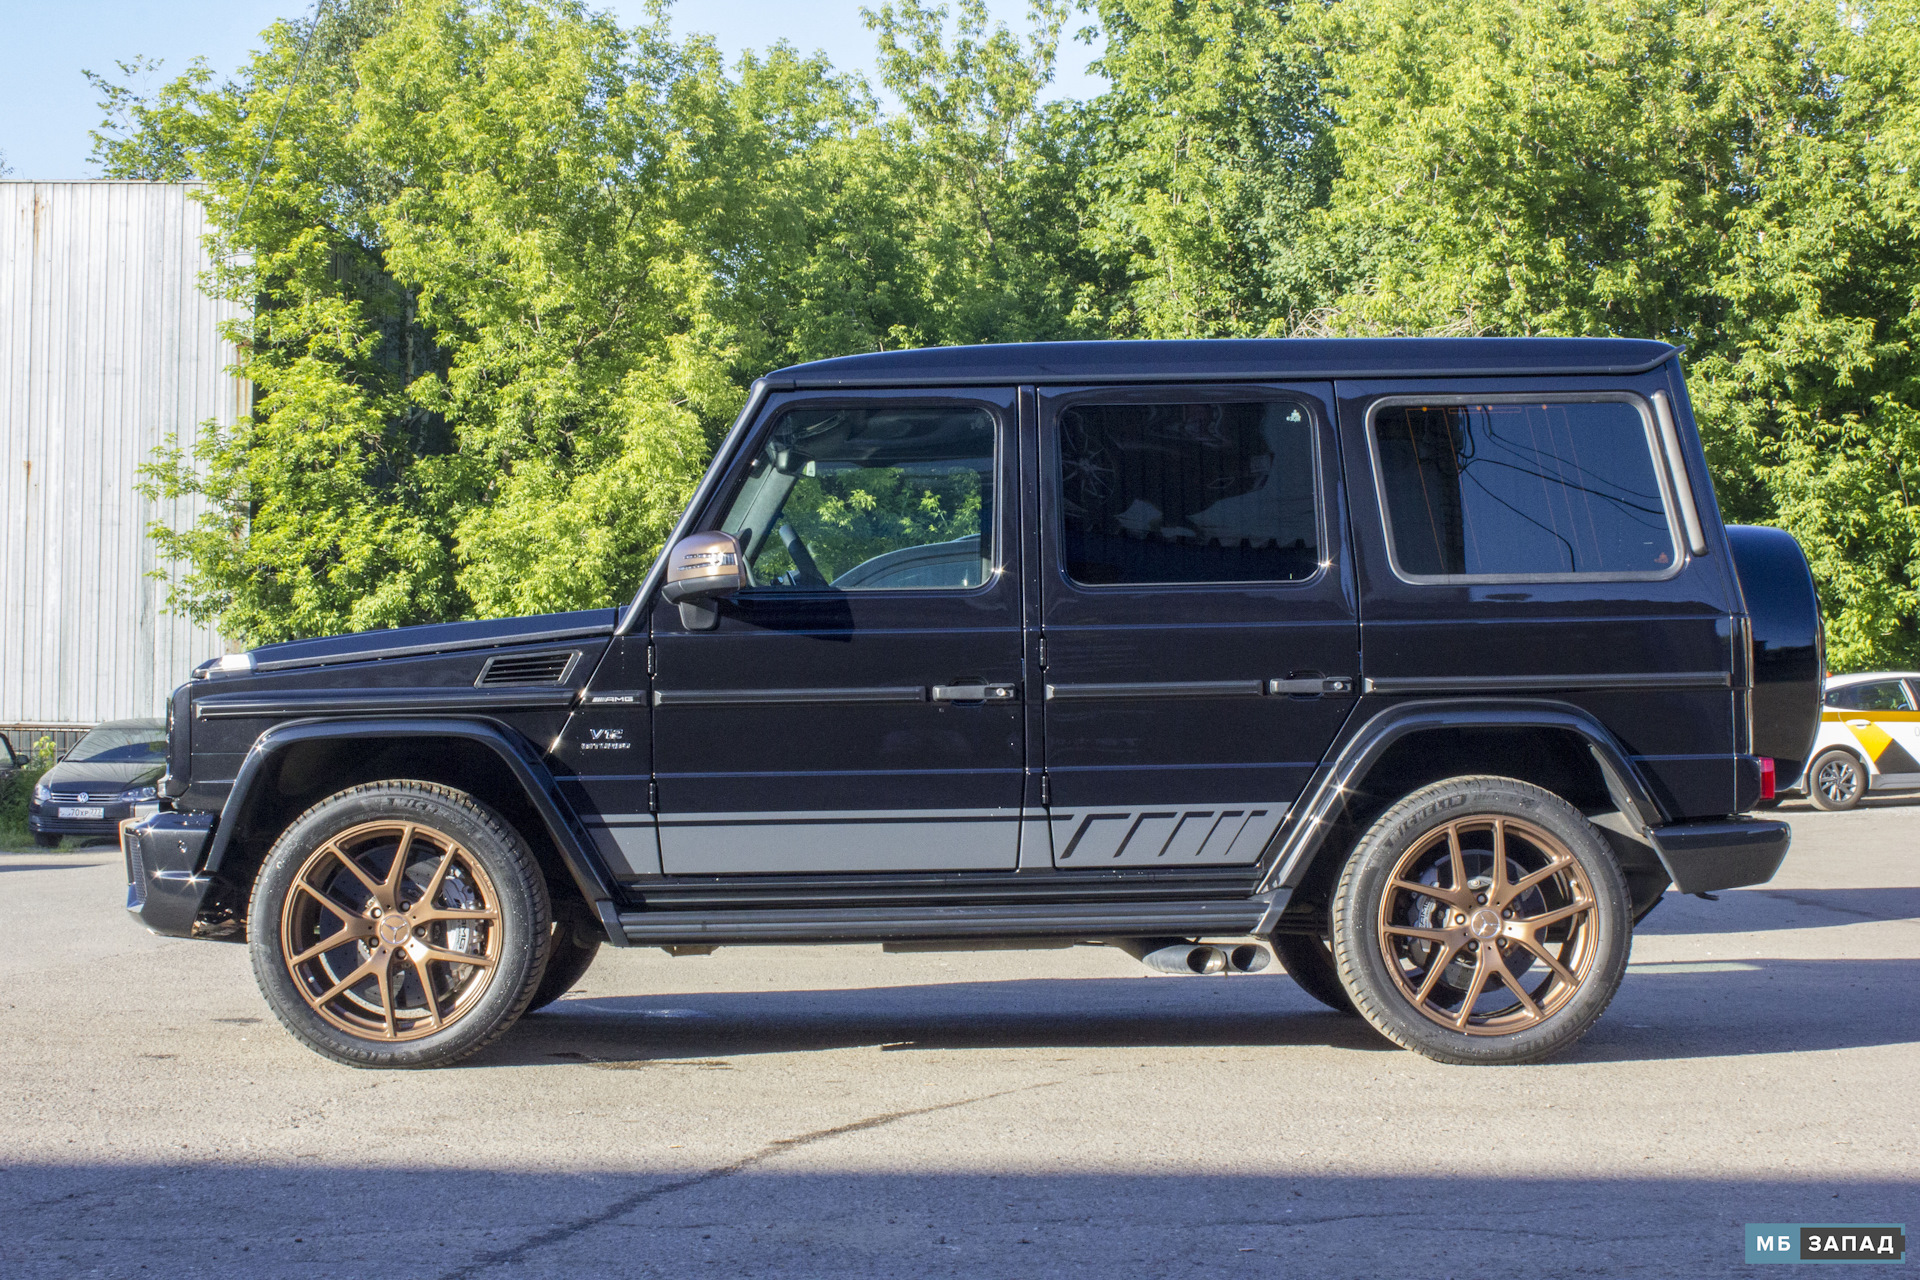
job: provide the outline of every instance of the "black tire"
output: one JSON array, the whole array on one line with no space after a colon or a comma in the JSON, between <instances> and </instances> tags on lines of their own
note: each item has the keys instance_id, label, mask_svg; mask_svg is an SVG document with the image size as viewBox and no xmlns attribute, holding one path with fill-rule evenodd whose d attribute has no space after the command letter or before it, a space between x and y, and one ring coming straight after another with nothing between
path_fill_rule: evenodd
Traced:
<instances>
[{"instance_id":1,"label":"black tire","mask_svg":"<svg viewBox=\"0 0 1920 1280\"><path fill-rule=\"evenodd\" d=\"M250 951L257 983L276 1017L295 1037L326 1058L360 1068L422 1068L449 1065L503 1035L523 1013L540 985L553 916L544 877L523 837L493 811L470 795L423 781L389 781L350 788L314 805L284 830L268 855L252 893L249 922ZM432 985L417 1007L431 1013L420 1017L400 1005L413 990ZM345 940L313 959L295 963L335 935ZM366 972L355 985L344 981L315 992L342 972ZM373 1022L374 1001L380 1001L386 1035ZM470 954L475 962L450 963L440 957Z\"/></svg>"},{"instance_id":2,"label":"black tire","mask_svg":"<svg viewBox=\"0 0 1920 1280\"><path fill-rule=\"evenodd\" d=\"M33 836L33 840L36 846L42 848L57 848L62 842L63 837L57 834L36 832Z\"/></svg>"},{"instance_id":3,"label":"black tire","mask_svg":"<svg viewBox=\"0 0 1920 1280\"><path fill-rule=\"evenodd\" d=\"M576 924L557 919L553 925L545 972L525 1012L531 1013L546 1007L574 988L589 969L601 945L601 939Z\"/></svg>"},{"instance_id":4,"label":"black tire","mask_svg":"<svg viewBox=\"0 0 1920 1280\"><path fill-rule=\"evenodd\" d=\"M1864 766L1853 754L1843 749L1835 748L1824 752L1813 760L1806 771L1806 786L1810 801L1818 809L1835 812L1851 810L1856 807L1867 791L1867 778Z\"/></svg>"},{"instance_id":5,"label":"black tire","mask_svg":"<svg viewBox=\"0 0 1920 1280\"><path fill-rule=\"evenodd\" d=\"M1276 933L1270 942L1285 971L1307 994L1336 1012L1348 1015L1358 1014L1339 978L1330 942L1324 938L1302 934Z\"/></svg>"},{"instance_id":6,"label":"black tire","mask_svg":"<svg viewBox=\"0 0 1920 1280\"><path fill-rule=\"evenodd\" d=\"M1625 879L1604 838L1581 813L1545 789L1513 779L1475 775L1423 787L1392 806L1371 825L1342 871L1331 910L1336 968L1359 1013L1387 1038L1408 1049L1447 1063L1502 1065L1539 1061L1569 1047L1601 1017L1624 977L1631 944L1631 907Z\"/></svg>"}]
</instances>

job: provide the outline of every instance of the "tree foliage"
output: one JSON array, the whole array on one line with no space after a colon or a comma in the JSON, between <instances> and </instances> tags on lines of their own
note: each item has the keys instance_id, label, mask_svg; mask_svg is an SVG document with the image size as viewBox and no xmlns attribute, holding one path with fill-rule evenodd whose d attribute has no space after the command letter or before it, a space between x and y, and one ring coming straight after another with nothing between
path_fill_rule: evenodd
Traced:
<instances>
[{"instance_id":1,"label":"tree foliage","mask_svg":"<svg viewBox=\"0 0 1920 1280\"><path fill-rule=\"evenodd\" d=\"M1686 345L1696 410L1728 517L1780 523L1802 539L1822 585L1834 668L1913 664L1920 655L1920 514L1913 417L1916 275L1910 143L1915 125L1915 7L1903 3L1843 11L1830 4L1739 0L1680 6L1643 0L1458 0L1443 7L1413 0L1330 5L1309 26L1324 56L1341 172L1314 226L1337 259L1330 324L1342 332L1479 332L1660 337Z\"/></svg>"},{"instance_id":2,"label":"tree foliage","mask_svg":"<svg viewBox=\"0 0 1920 1280\"><path fill-rule=\"evenodd\" d=\"M247 640L619 601L645 570L752 376L795 360L896 346L1077 337L1244 336L1316 332L1615 334L1681 342L1722 503L1730 517L1781 523L1803 540L1822 584L1835 666L1920 664L1920 495L1914 362L1920 2L1889 0L1839 8L1806 0L1331 0L1092 0L1108 89L1087 102L1047 100L1058 45L1075 14L1067 0L1036 0L1023 33L992 24L981 0L892 0L864 13L878 43L878 87L780 45L725 66L709 40L671 38L662 7L631 30L573 0L339 0L315 22L277 23L247 70L223 83L198 63L148 95L95 76L105 114L95 153L107 175L202 180L220 244L219 287L258 304L235 333L258 398L248 420L155 462L155 491L202 494L207 516L189 531L156 534L188 571L175 603Z\"/></svg>"}]
</instances>

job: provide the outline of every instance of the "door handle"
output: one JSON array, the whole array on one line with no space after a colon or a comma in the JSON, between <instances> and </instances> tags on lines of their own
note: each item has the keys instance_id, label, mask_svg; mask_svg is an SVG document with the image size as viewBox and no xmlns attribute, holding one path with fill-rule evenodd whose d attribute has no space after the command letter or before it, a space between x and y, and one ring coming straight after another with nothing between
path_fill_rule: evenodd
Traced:
<instances>
[{"instance_id":1,"label":"door handle","mask_svg":"<svg viewBox=\"0 0 1920 1280\"><path fill-rule=\"evenodd\" d=\"M970 685L935 685L930 688L930 700L937 702L1007 701L1013 698L1016 686L1009 684L974 684Z\"/></svg>"},{"instance_id":2,"label":"door handle","mask_svg":"<svg viewBox=\"0 0 1920 1280\"><path fill-rule=\"evenodd\" d=\"M1292 694L1297 695L1350 694L1354 687L1354 679L1347 677L1322 677L1317 675L1303 678L1271 679L1266 682L1266 692L1271 695Z\"/></svg>"},{"instance_id":3,"label":"door handle","mask_svg":"<svg viewBox=\"0 0 1920 1280\"><path fill-rule=\"evenodd\" d=\"M1867 719L1849 719L1846 723L1851 727L1856 728L1869 727L1872 722Z\"/></svg>"}]
</instances>

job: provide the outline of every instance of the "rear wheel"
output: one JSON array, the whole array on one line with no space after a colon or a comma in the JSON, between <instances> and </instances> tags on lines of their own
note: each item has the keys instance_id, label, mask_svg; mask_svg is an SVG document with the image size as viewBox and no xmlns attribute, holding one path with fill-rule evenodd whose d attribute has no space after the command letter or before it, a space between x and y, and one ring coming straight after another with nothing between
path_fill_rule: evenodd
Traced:
<instances>
[{"instance_id":1,"label":"rear wheel","mask_svg":"<svg viewBox=\"0 0 1920 1280\"><path fill-rule=\"evenodd\" d=\"M348 1065L392 1068L448 1065L501 1035L526 1008L540 983L552 914L544 879L520 835L471 796L429 783L404 781L356 787L323 801L296 820L277 841L256 884L250 910L250 946L257 982L279 1020L314 1051Z\"/></svg>"},{"instance_id":2,"label":"rear wheel","mask_svg":"<svg viewBox=\"0 0 1920 1280\"><path fill-rule=\"evenodd\" d=\"M1511 1064L1540 1060L1573 1044L1606 1009L1624 976L1630 947L1631 910L1625 880L1604 839L1580 812L1542 788L1508 778L1466 776L1423 788L1394 805L1372 825L1343 870L1333 905L1333 940L1339 976L1361 1015L1395 1043L1438 1060L1461 1064Z\"/></svg>"},{"instance_id":3,"label":"rear wheel","mask_svg":"<svg viewBox=\"0 0 1920 1280\"><path fill-rule=\"evenodd\" d=\"M1339 980L1330 941L1322 937L1299 934L1274 934L1270 942L1285 971L1307 994L1335 1011L1350 1015L1356 1012L1351 999Z\"/></svg>"},{"instance_id":4,"label":"rear wheel","mask_svg":"<svg viewBox=\"0 0 1920 1280\"><path fill-rule=\"evenodd\" d=\"M1833 748L1817 757L1807 769L1807 783L1809 798L1815 807L1828 811L1845 811L1856 807L1866 790L1866 775L1861 762L1848 751Z\"/></svg>"}]
</instances>

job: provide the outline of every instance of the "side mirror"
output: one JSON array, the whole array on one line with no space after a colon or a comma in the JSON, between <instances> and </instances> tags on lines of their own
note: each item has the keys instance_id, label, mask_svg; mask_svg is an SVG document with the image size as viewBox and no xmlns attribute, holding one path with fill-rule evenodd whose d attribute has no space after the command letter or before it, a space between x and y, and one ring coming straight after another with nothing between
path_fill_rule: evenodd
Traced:
<instances>
[{"instance_id":1,"label":"side mirror","mask_svg":"<svg viewBox=\"0 0 1920 1280\"><path fill-rule=\"evenodd\" d=\"M666 580L662 590L663 599L678 606L683 626L692 631L713 629L718 623L718 612L713 601L746 586L746 576L741 548L734 535L721 532L691 534L673 546L669 556Z\"/></svg>"}]
</instances>

